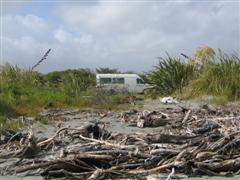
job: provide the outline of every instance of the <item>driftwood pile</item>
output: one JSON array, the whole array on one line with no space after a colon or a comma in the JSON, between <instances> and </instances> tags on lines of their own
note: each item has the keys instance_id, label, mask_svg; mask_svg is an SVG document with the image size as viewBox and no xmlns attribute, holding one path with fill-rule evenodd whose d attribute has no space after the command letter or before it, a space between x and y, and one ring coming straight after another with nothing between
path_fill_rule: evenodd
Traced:
<instances>
[{"instance_id":1,"label":"driftwood pile","mask_svg":"<svg viewBox=\"0 0 240 180\"><path fill-rule=\"evenodd\" d=\"M1 130L0 160L0 164L9 161L8 166L1 167L0 175L14 175L16 174L24 176L33 175L40 175L48 179L62 177L66 177L74 179L112 179L128 177L142 179L150 174L166 173L174 176L180 173L192 176L199 176L203 175L214 176L232 176L240 173L240 113L236 110L231 110L220 108L214 108L210 106L206 106L198 110L193 110L181 108L177 109L162 109L158 111L148 112L141 112L138 110L131 110L122 114L124 120L134 122L136 126L143 128L149 126L160 126L156 133L148 134L139 133L131 134L114 134L107 131L104 125L100 124L90 124L86 126L78 128L69 128L65 127L58 130L54 136L43 139L36 139L30 128L27 133L8 130Z\"/></svg>"}]
</instances>

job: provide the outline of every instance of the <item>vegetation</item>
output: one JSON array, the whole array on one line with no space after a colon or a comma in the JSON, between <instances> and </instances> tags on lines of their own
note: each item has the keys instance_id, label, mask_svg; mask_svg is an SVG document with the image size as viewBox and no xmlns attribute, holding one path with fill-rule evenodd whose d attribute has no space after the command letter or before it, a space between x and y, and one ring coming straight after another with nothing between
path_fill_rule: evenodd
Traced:
<instances>
[{"instance_id":1,"label":"vegetation","mask_svg":"<svg viewBox=\"0 0 240 180\"><path fill-rule=\"evenodd\" d=\"M117 70L119 69L104 68L100 67L101 68L96 68L96 73L101 74L114 74L119 73L121 72Z\"/></svg>"},{"instance_id":2,"label":"vegetation","mask_svg":"<svg viewBox=\"0 0 240 180\"><path fill-rule=\"evenodd\" d=\"M182 62L179 58L173 58L169 56L166 58L160 58L159 65L154 68L155 69L148 73L144 76L145 81L153 87L148 90L148 92L154 96L159 95L169 95L177 91L181 91L188 83L191 79L193 79L195 71L195 66Z\"/></svg>"},{"instance_id":3,"label":"vegetation","mask_svg":"<svg viewBox=\"0 0 240 180\"><path fill-rule=\"evenodd\" d=\"M95 73L94 73L88 69L77 69L73 70L57 71L46 74L42 74L32 70L33 69L24 70L16 66L12 66L9 64L1 66L0 73L0 124L12 126L16 126L15 123L11 125L7 122L15 122L8 120L20 115L36 116L38 112L42 110L42 108L52 108L56 107L60 108L81 107L96 107L101 108L107 107L115 108L122 103L118 98L123 98L129 95L125 94L121 94L115 93L100 101L95 101L93 100L96 95L94 87L95 87Z\"/></svg>"},{"instance_id":4,"label":"vegetation","mask_svg":"<svg viewBox=\"0 0 240 180\"><path fill-rule=\"evenodd\" d=\"M91 101L93 106L97 108L104 109L112 110L115 109L124 109L128 108L130 104L134 101L134 95L131 93L125 91L125 92L108 91L100 89L97 89L92 92Z\"/></svg>"},{"instance_id":5,"label":"vegetation","mask_svg":"<svg viewBox=\"0 0 240 180\"><path fill-rule=\"evenodd\" d=\"M187 58L187 63L186 63L178 58L173 58L168 56L167 58L161 58L158 66L157 66L150 72L145 75L144 79L153 87L148 90L152 96L157 96L177 94L178 95L185 98L190 98L197 97L205 95L210 95L218 97L213 101L219 104L223 104L227 101L235 101L240 99L240 58L235 55L229 55L223 54L220 50L217 57L216 54L211 48L205 47L201 47L196 49L192 58L186 56ZM189 62L189 58L191 58L190 64ZM199 63L200 60L203 63Z\"/></svg>"},{"instance_id":6,"label":"vegetation","mask_svg":"<svg viewBox=\"0 0 240 180\"><path fill-rule=\"evenodd\" d=\"M105 67L107 68L103 67L99 67L101 68L96 68L96 73L101 74L124 74L122 73L131 74L135 74L135 72L131 71L127 71L123 72L118 70L119 69L113 69L109 68Z\"/></svg>"},{"instance_id":7,"label":"vegetation","mask_svg":"<svg viewBox=\"0 0 240 180\"><path fill-rule=\"evenodd\" d=\"M215 62L211 62L205 63L201 70L197 71L196 74L197 74L195 79L190 82L188 86L185 87L185 96L194 97L204 95L212 95L217 96L226 97L225 99L232 101L235 101L240 99L240 58L234 55L230 56L221 54L217 61Z\"/></svg>"},{"instance_id":8,"label":"vegetation","mask_svg":"<svg viewBox=\"0 0 240 180\"><path fill-rule=\"evenodd\" d=\"M113 109L124 108L133 101L133 94L112 92L95 89L95 73L88 69L79 69L51 72L47 74L42 74L34 70L37 66L45 60L50 51L49 49L39 62L30 69L22 69L18 67L7 64L0 66L0 124L4 124L5 127L18 127L22 122L10 120L19 115L35 116L44 108L52 108L56 107L60 108L79 107L91 107L109 109ZM159 64L151 71L142 75L142 77L151 87L145 92L153 97L168 95L176 95L186 98L191 98L205 95L209 95L213 96L212 102L219 104L224 104L228 101L233 101L240 100L240 58L235 55L228 55L224 54L220 51L217 55L214 50L206 46L196 48L192 56L187 56L183 54L187 61L177 58L168 56L165 58L159 58ZM96 73L119 73L118 69L98 68ZM47 120L38 120L45 122Z\"/></svg>"},{"instance_id":9,"label":"vegetation","mask_svg":"<svg viewBox=\"0 0 240 180\"><path fill-rule=\"evenodd\" d=\"M194 51L192 56L189 57L185 55L185 56L187 59L188 64L197 65L201 66L205 63L211 61L213 61L216 54L214 50L214 49L211 48L207 46L200 46L202 47L197 47ZM184 55L183 53L182 55Z\"/></svg>"}]
</instances>

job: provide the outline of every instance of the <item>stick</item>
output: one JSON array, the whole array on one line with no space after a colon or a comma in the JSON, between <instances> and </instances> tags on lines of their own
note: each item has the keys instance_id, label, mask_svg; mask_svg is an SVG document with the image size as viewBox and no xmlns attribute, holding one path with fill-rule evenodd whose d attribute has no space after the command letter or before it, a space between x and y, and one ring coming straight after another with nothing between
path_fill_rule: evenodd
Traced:
<instances>
[{"instance_id":1,"label":"stick","mask_svg":"<svg viewBox=\"0 0 240 180\"><path fill-rule=\"evenodd\" d=\"M174 163L168 163L170 164L161 165L161 166L146 170L134 170L128 172L131 174L135 174L133 175L140 174L151 174L164 171L164 170L172 168L174 165Z\"/></svg>"},{"instance_id":2,"label":"stick","mask_svg":"<svg viewBox=\"0 0 240 180\"><path fill-rule=\"evenodd\" d=\"M166 180L171 180L173 175L174 175L175 171L174 167L173 167L171 172L168 176Z\"/></svg>"},{"instance_id":3,"label":"stick","mask_svg":"<svg viewBox=\"0 0 240 180\"><path fill-rule=\"evenodd\" d=\"M184 124L185 124L189 117L191 112L193 111L189 110L188 111L185 116L182 122Z\"/></svg>"},{"instance_id":4,"label":"stick","mask_svg":"<svg viewBox=\"0 0 240 180\"><path fill-rule=\"evenodd\" d=\"M134 145L125 145L113 144L106 141L94 139L90 138L84 137L81 135L78 136L81 138L81 139L90 141L95 142L102 144L104 144L108 146L114 147L122 149L134 149L137 147Z\"/></svg>"}]
</instances>

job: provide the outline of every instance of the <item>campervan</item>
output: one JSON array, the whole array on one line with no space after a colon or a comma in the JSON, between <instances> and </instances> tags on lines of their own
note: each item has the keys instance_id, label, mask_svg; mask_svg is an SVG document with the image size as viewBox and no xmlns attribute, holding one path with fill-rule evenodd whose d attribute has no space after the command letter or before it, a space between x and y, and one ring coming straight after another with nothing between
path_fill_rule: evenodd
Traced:
<instances>
[{"instance_id":1,"label":"campervan","mask_svg":"<svg viewBox=\"0 0 240 180\"><path fill-rule=\"evenodd\" d=\"M149 86L136 74L96 74L96 77L97 87L99 87L103 88L107 90L121 91L125 91L137 93L143 93L143 91Z\"/></svg>"}]
</instances>

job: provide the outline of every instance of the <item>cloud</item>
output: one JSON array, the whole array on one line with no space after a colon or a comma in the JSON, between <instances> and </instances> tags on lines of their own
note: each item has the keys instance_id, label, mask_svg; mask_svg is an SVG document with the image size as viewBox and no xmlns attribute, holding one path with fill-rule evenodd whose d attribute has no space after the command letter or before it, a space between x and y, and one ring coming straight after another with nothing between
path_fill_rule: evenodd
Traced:
<instances>
[{"instance_id":1,"label":"cloud","mask_svg":"<svg viewBox=\"0 0 240 180\"><path fill-rule=\"evenodd\" d=\"M173 55L179 56L180 53L190 54L195 47L202 45L208 45L214 48L221 48L227 52L239 52L240 46L240 30L239 3L216 2L212 3L190 1L183 3L175 3L168 1L151 3L147 2L120 2L114 3L103 1L88 3L61 4L53 10L56 16L52 19L45 18L32 14L6 14L3 19L4 25L4 56L5 60L18 64L25 67L34 64L49 47L53 49L45 64L40 65L38 69L44 72L56 69L75 68L95 68L101 66L117 68L124 70L146 71L156 64L158 60L154 57L164 56L166 51Z\"/></svg>"},{"instance_id":2,"label":"cloud","mask_svg":"<svg viewBox=\"0 0 240 180\"><path fill-rule=\"evenodd\" d=\"M72 38L71 34L61 29L57 29L54 34L55 39L59 41L60 43L64 43L67 39L68 40Z\"/></svg>"},{"instance_id":3,"label":"cloud","mask_svg":"<svg viewBox=\"0 0 240 180\"><path fill-rule=\"evenodd\" d=\"M230 3L216 2L212 3L191 1L184 3L175 3L171 2L157 3L127 3L125 2L111 3L104 1L100 1L98 5L80 6L73 6L63 7L60 11L65 23L78 31L85 32L90 32L96 36L96 37L101 36L108 40L110 48L114 46L117 47L112 51L119 51L123 52L136 51L141 52L141 49L155 49L155 51L170 51L174 53L184 47L190 54L190 49L203 44L208 44L217 48L222 48L228 51L237 50L239 46L239 23L240 19L239 14L239 3ZM119 46L113 45L112 38Z\"/></svg>"},{"instance_id":4,"label":"cloud","mask_svg":"<svg viewBox=\"0 0 240 180\"><path fill-rule=\"evenodd\" d=\"M28 35L33 37L37 39L37 40L41 40L49 31L50 30L49 25L45 20L37 16L33 15L29 14L31 15L9 15L5 16L2 18L3 28L3 35L9 37L17 39L19 37Z\"/></svg>"}]
</instances>

